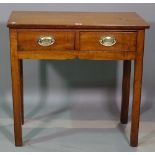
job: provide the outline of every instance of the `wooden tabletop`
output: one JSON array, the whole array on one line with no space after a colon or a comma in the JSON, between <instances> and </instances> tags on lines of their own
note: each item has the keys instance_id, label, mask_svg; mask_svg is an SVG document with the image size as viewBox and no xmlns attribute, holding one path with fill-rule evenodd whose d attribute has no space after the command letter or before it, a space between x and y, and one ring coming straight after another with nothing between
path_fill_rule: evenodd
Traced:
<instances>
[{"instance_id":1,"label":"wooden tabletop","mask_svg":"<svg viewBox=\"0 0 155 155\"><path fill-rule=\"evenodd\" d=\"M7 26L10 28L92 28L113 29L142 29L149 28L149 24L146 22L138 15L134 12L48 12L28 11L13 11L9 19Z\"/></svg>"}]
</instances>

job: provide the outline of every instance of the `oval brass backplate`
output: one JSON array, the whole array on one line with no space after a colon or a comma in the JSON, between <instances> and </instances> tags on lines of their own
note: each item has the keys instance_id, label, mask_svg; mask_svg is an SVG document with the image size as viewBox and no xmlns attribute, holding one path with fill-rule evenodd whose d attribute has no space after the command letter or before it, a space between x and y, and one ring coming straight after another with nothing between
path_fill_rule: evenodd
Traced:
<instances>
[{"instance_id":1,"label":"oval brass backplate","mask_svg":"<svg viewBox=\"0 0 155 155\"><path fill-rule=\"evenodd\" d=\"M41 36L38 40L38 44L41 46L49 46L55 43L55 40L53 36Z\"/></svg>"},{"instance_id":2,"label":"oval brass backplate","mask_svg":"<svg viewBox=\"0 0 155 155\"><path fill-rule=\"evenodd\" d=\"M114 46L112 45L116 44L116 41L115 37L111 36L104 36L106 37L101 37L101 39L99 41L101 45L106 46Z\"/></svg>"}]
</instances>

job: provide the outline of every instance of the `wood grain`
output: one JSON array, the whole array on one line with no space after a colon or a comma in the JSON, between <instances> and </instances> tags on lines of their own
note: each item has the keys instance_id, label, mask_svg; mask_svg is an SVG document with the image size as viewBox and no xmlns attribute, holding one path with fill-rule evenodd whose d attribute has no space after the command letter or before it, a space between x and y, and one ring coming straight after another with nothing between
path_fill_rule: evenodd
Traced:
<instances>
[{"instance_id":1,"label":"wood grain","mask_svg":"<svg viewBox=\"0 0 155 155\"><path fill-rule=\"evenodd\" d=\"M28 11L13 11L9 19L7 26L11 28L62 28L89 28L93 28L112 29L140 29L149 28L149 25L138 15L134 12L48 12Z\"/></svg>"},{"instance_id":2,"label":"wood grain","mask_svg":"<svg viewBox=\"0 0 155 155\"><path fill-rule=\"evenodd\" d=\"M75 37L74 32L56 31L47 31L43 30L38 32L39 31L27 31L23 30L23 31L18 32L18 50L21 51L32 51L33 49L34 53L36 51L42 50L44 51L51 50L52 53L52 50L74 50L74 41ZM53 44L50 46L40 46L38 43L38 41L41 36L52 36L55 40L54 44Z\"/></svg>"},{"instance_id":3,"label":"wood grain","mask_svg":"<svg viewBox=\"0 0 155 155\"><path fill-rule=\"evenodd\" d=\"M123 73L122 88L122 97L121 112L121 117L120 119L122 124L126 124L128 121L128 113L129 105L130 89L130 84L131 68L131 61L127 60L124 60L123 65Z\"/></svg>"},{"instance_id":4,"label":"wood grain","mask_svg":"<svg viewBox=\"0 0 155 155\"><path fill-rule=\"evenodd\" d=\"M23 92L23 60L21 60L19 61L20 65L19 63L20 67L20 86L21 100L21 113L22 117L21 115L22 119L22 123L24 126L24 105Z\"/></svg>"},{"instance_id":5,"label":"wood grain","mask_svg":"<svg viewBox=\"0 0 155 155\"><path fill-rule=\"evenodd\" d=\"M109 12L111 13L103 12L98 13L92 12L83 13L81 12L77 13L73 12L38 12L16 11L11 14L7 25L10 30L10 40L12 83L13 106L14 116L14 122L15 144L17 146L22 146L22 124L24 124L24 114L23 91L23 68L22 64L24 59L32 59L57 60L74 59L76 58L88 60L124 60L123 74L122 93L121 122L127 124L128 118L129 95L130 89L131 60L134 60L134 89L132 110L131 129L131 133L130 142L131 146L138 146L139 117L140 113L140 103L142 79L143 58L144 42L144 29L149 28L149 26L138 14L131 12ZM54 36L56 43L49 47L41 47L37 42L39 37L48 35ZM116 37L117 43L111 47L105 47L99 44L100 36L109 35Z\"/></svg>"},{"instance_id":6,"label":"wood grain","mask_svg":"<svg viewBox=\"0 0 155 155\"><path fill-rule=\"evenodd\" d=\"M17 57L17 35L16 30L10 30L10 47L11 51L10 55L11 59L11 66L12 84L12 88L13 102L14 120L14 125L15 141L15 145L18 146L22 146L22 126L21 128L22 122L21 105L21 91L20 93L21 87L21 82L20 65L20 61Z\"/></svg>"},{"instance_id":7,"label":"wood grain","mask_svg":"<svg viewBox=\"0 0 155 155\"><path fill-rule=\"evenodd\" d=\"M98 32L80 32L80 50L91 50L95 51L99 50L110 51L135 51L136 47L136 33L134 32L112 32L104 31L100 31ZM115 38L117 43L112 46L105 46L101 45L99 41L102 38L100 37L104 37L108 36L111 36Z\"/></svg>"},{"instance_id":8,"label":"wood grain","mask_svg":"<svg viewBox=\"0 0 155 155\"><path fill-rule=\"evenodd\" d=\"M73 59L77 58L82 59L99 60L134 60L135 58L136 53L134 52L120 52L118 51L116 55L116 52L102 51L87 51L83 52L79 51L74 51L70 52L66 51L51 51L53 52L47 51L48 52L39 51L35 53L32 51L27 52L21 51L18 54L18 58L21 59L41 59L56 60L60 60Z\"/></svg>"},{"instance_id":9,"label":"wood grain","mask_svg":"<svg viewBox=\"0 0 155 155\"><path fill-rule=\"evenodd\" d=\"M132 111L131 122L131 137L130 142L131 146L136 147L138 144L138 137L139 125L140 111L141 95L142 79L143 65L143 61L144 43L144 30L142 30L138 32L137 45L137 52L135 61L134 66L134 80L133 97Z\"/></svg>"},{"instance_id":10,"label":"wood grain","mask_svg":"<svg viewBox=\"0 0 155 155\"><path fill-rule=\"evenodd\" d=\"M79 59L83 59L98 60L131 60L135 59L135 52L122 52L118 51L116 55L116 52L102 51L95 51L91 52L93 51L81 52L80 50L78 57Z\"/></svg>"},{"instance_id":11,"label":"wood grain","mask_svg":"<svg viewBox=\"0 0 155 155\"><path fill-rule=\"evenodd\" d=\"M73 59L78 58L77 52L75 51L51 51L53 52L49 51L36 51L38 52L30 51L18 51L18 58L21 59L42 59L46 60L44 59L49 60L58 60Z\"/></svg>"}]
</instances>

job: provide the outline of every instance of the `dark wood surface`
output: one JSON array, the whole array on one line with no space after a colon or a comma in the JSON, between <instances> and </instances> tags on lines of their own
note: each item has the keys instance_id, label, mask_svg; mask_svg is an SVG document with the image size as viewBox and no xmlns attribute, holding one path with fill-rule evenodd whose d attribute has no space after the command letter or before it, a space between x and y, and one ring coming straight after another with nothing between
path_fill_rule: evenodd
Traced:
<instances>
[{"instance_id":1,"label":"dark wood surface","mask_svg":"<svg viewBox=\"0 0 155 155\"><path fill-rule=\"evenodd\" d=\"M89 51L122 51L135 51L136 49L136 32L117 32L99 31L97 32L80 32L80 50ZM104 46L99 43L99 40L105 36L113 36L116 40L116 44L112 46Z\"/></svg>"},{"instance_id":2,"label":"dark wood surface","mask_svg":"<svg viewBox=\"0 0 155 155\"><path fill-rule=\"evenodd\" d=\"M18 31L17 35L18 41L18 51L37 51L41 50L45 52L46 51L57 50L61 51L74 50L79 50L75 48L78 47L80 51L125 51L135 51L136 49L136 41L137 33L135 32L123 32L103 31L88 31L81 32L77 31L76 33L73 31L61 31L55 30L51 31L48 29L41 29L40 31L36 30L26 29L27 30L22 30ZM41 36L51 36L55 39L55 43L53 45L45 47L41 46L38 44L38 40ZM103 36L111 36L115 37L116 41L117 41L115 45L108 47L101 45L99 41ZM79 37L78 40L76 40L76 35L80 36Z\"/></svg>"},{"instance_id":3,"label":"dark wood surface","mask_svg":"<svg viewBox=\"0 0 155 155\"><path fill-rule=\"evenodd\" d=\"M13 11L8 21L8 27L13 28L92 28L113 29L141 29L148 28L149 26L140 16L133 12L50 12L20 11Z\"/></svg>"},{"instance_id":4,"label":"dark wood surface","mask_svg":"<svg viewBox=\"0 0 155 155\"><path fill-rule=\"evenodd\" d=\"M74 50L74 43L75 37L74 32L68 31L37 31L33 30L29 31L23 30L18 33L18 50L21 51L36 51L40 50L44 51L59 50ZM55 43L53 45L49 46L40 46L38 43L38 39L42 36L51 36L55 39Z\"/></svg>"},{"instance_id":5,"label":"dark wood surface","mask_svg":"<svg viewBox=\"0 0 155 155\"><path fill-rule=\"evenodd\" d=\"M130 90L130 84L131 68L131 61L125 60L123 62L123 71L122 86L122 98L121 111L120 120L122 124L126 124L128 121L128 112L129 106Z\"/></svg>"},{"instance_id":6,"label":"dark wood surface","mask_svg":"<svg viewBox=\"0 0 155 155\"><path fill-rule=\"evenodd\" d=\"M144 30L142 30L138 32L137 41L137 52L136 57L134 63L134 80L133 97L132 109L131 122L131 126L130 141L130 145L136 147L138 144L138 138L139 126L140 112L141 94L142 83L143 69L143 61L144 45L144 41L145 35Z\"/></svg>"},{"instance_id":7,"label":"dark wood surface","mask_svg":"<svg viewBox=\"0 0 155 155\"><path fill-rule=\"evenodd\" d=\"M12 90L13 102L14 120L14 127L15 141L15 145L18 146L22 146L23 142L22 141L22 126L21 128L22 122L22 104L23 104L22 101L23 100L22 97L22 79L23 81L21 74L22 72L21 67L21 62L17 57L17 34L15 30L10 30L10 51L11 63L11 67L12 85Z\"/></svg>"},{"instance_id":8,"label":"dark wood surface","mask_svg":"<svg viewBox=\"0 0 155 155\"><path fill-rule=\"evenodd\" d=\"M145 28L149 28L149 25L140 17L135 13L75 13L67 12L69 13L39 12L13 12L8 22L8 26L10 29L10 41L12 80L13 107L14 113L14 122L15 144L17 146L22 146L22 124L24 124L24 116L23 93L23 74L22 61L25 59L47 59L54 60L75 59L75 58L91 60L123 60L124 62L123 72L122 93L121 119L121 123L127 123L128 119L129 96L130 88L131 61L134 61L134 86L132 110L130 142L131 146L137 146L138 144L139 119L140 115L140 104L142 80L143 61L144 43L144 38ZM55 44L51 45L48 47L40 47L37 42L39 37L44 36L54 36L55 40ZM117 42L113 45L109 47L103 46L98 42L101 36L113 36Z\"/></svg>"}]
</instances>

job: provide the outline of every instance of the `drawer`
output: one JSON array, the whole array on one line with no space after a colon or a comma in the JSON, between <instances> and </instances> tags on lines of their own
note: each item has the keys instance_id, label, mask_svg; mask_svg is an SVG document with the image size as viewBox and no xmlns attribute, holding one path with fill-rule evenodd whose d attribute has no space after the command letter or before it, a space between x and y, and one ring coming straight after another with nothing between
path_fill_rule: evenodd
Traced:
<instances>
[{"instance_id":1,"label":"drawer","mask_svg":"<svg viewBox=\"0 0 155 155\"><path fill-rule=\"evenodd\" d=\"M136 32L110 32L112 31L106 32L108 31L104 32L98 31L100 32L80 32L80 50L86 51L84 50L91 51L135 51L136 49Z\"/></svg>"},{"instance_id":2,"label":"drawer","mask_svg":"<svg viewBox=\"0 0 155 155\"><path fill-rule=\"evenodd\" d=\"M35 31L18 31L17 40L18 38L18 51L39 51L60 50L58 51L65 50L74 50L74 32L66 31L37 31L33 30Z\"/></svg>"}]
</instances>

